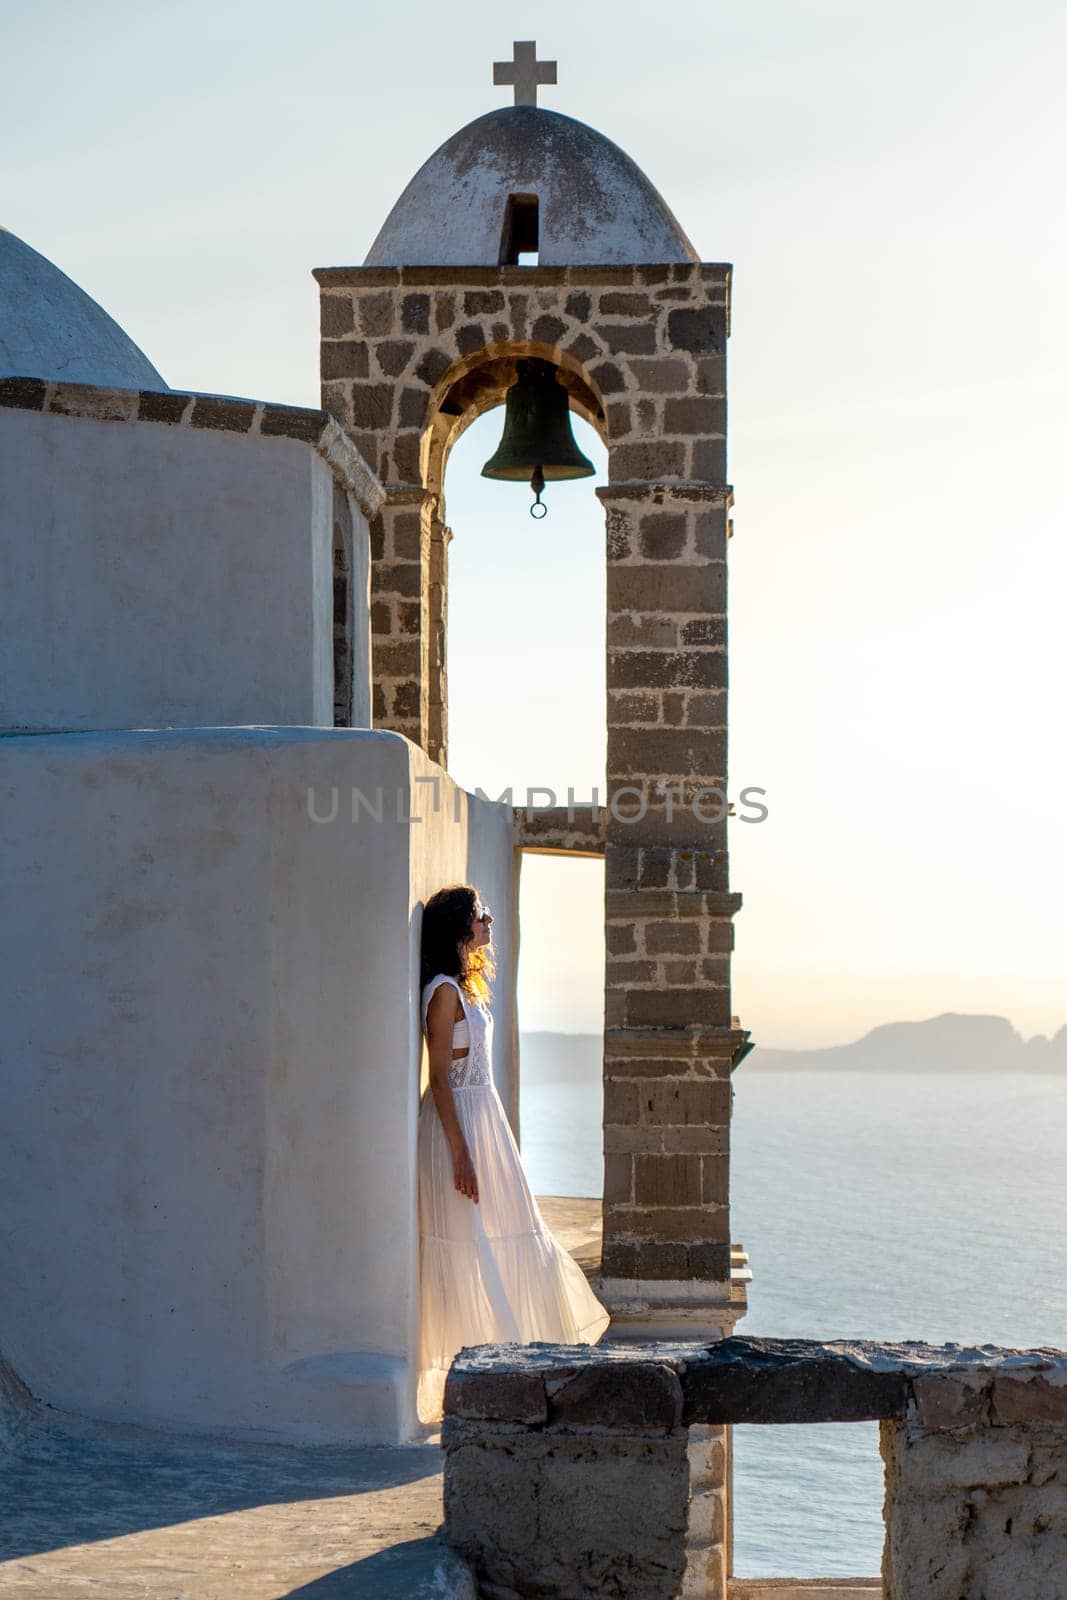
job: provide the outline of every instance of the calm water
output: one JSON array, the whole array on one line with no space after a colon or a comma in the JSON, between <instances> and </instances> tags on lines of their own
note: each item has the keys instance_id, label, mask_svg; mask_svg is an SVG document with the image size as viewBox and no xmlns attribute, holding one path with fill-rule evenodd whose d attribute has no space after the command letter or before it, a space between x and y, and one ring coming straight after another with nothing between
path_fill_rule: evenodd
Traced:
<instances>
[{"instance_id":1,"label":"calm water","mask_svg":"<svg viewBox=\"0 0 1067 1600\"><path fill-rule=\"evenodd\" d=\"M749 1251L754 1277L741 1333L825 1338L864 1337L1067 1347L1067 1079L956 1074L942 1076L813 1074L746 1076L742 1066L736 1079L732 1181L733 1235ZM735 1568L742 1576L875 1574L880 1566L882 1477L875 1424L736 1429ZM536 1192L594 1196L602 1191L600 1090L584 1069L578 1081L550 1081L530 1072L521 1103L524 1161Z\"/></svg>"}]
</instances>

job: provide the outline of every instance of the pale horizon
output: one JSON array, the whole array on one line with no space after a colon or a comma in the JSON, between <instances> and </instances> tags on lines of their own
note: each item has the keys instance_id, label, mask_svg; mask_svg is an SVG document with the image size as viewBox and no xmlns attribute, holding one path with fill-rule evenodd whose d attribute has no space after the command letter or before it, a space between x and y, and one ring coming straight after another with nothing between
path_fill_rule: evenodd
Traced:
<instances>
[{"instance_id":1,"label":"pale horizon","mask_svg":"<svg viewBox=\"0 0 1067 1600\"><path fill-rule=\"evenodd\" d=\"M111 1L84 12L14 5L7 16L2 223L56 263L116 317L173 386L318 406L317 266L358 263L414 170L458 127L510 99L490 78L515 39L533 38L560 75L540 100L614 138L651 177L704 259L734 263L729 442L735 535L730 546L730 799L748 784L767 790L768 821L731 824L731 885L745 900L735 923L734 1010L757 1044L794 1049L845 1042L882 1023L957 1011L1005 1016L1024 1037L1053 1034L1066 1020L1067 769L1054 688L1062 679L1064 356L1067 344L1059 98L1067 18L1049 3L1014 16L991 4L789 5L770 0L738 10L683 1L649 25L647 7L466 6L461 29L436 7L362 15L331 1L302 16L272 1L173 9ZM468 788L603 787L604 734L602 446L588 427L575 426L598 477L548 489L549 517L531 522L526 489L479 478L503 418L497 410L468 430L449 466L451 771ZM519 1024L526 1031L597 1032L602 1014L602 864L525 858Z\"/></svg>"}]
</instances>

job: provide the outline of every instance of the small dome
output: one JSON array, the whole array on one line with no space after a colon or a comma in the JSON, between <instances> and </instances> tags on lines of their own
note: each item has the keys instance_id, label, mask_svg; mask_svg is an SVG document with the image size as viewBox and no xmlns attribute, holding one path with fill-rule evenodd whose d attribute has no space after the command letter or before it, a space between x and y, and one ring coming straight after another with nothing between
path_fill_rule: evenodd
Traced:
<instances>
[{"instance_id":1,"label":"small dome","mask_svg":"<svg viewBox=\"0 0 1067 1600\"><path fill-rule=\"evenodd\" d=\"M140 389L165 390L168 386L146 357L106 312L57 267L8 230L0 228L0 377L21 376L46 380Z\"/></svg>"},{"instance_id":2,"label":"small dome","mask_svg":"<svg viewBox=\"0 0 1067 1600\"><path fill-rule=\"evenodd\" d=\"M506 238L516 233L509 218L513 195L529 215L530 197L537 199L536 233L539 265L611 265L696 262L699 258L664 200L634 162L613 142L580 121L538 106L500 107L470 123L442 145L416 173L393 208L365 260L368 267L497 265L510 259Z\"/></svg>"}]
</instances>

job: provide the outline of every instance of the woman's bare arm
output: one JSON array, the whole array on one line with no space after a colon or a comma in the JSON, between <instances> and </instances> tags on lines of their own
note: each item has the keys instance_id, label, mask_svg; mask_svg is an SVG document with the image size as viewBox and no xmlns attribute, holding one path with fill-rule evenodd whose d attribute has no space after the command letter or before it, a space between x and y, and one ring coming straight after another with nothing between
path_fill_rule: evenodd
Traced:
<instances>
[{"instance_id":1,"label":"woman's bare arm","mask_svg":"<svg viewBox=\"0 0 1067 1600\"><path fill-rule=\"evenodd\" d=\"M478 1202L477 1182L464 1135L456 1112L450 1076L453 1029L456 1018L457 995L451 985L441 984L431 997L427 1009L427 1028L430 1088L452 1153L456 1189Z\"/></svg>"}]
</instances>

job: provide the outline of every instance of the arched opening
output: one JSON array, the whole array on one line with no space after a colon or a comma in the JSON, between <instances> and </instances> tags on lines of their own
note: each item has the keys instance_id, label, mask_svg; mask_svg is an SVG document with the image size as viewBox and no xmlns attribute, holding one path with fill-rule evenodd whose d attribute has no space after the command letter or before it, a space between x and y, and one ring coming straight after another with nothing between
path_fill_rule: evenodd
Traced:
<instances>
[{"instance_id":1,"label":"arched opening","mask_svg":"<svg viewBox=\"0 0 1067 1600\"><path fill-rule=\"evenodd\" d=\"M607 453L599 430L588 419L597 400L582 382L582 410L571 410L575 439L598 470L595 479L548 483L543 495L550 512L541 522L530 518L528 485L484 480L480 470L499 444L511 367L477 370L464 381L484 402L456 433L447 457L448 621L449 770L464 787L538 810L605 799L605 516L593 490L607 480ZM597 1199L603 1194L602 1114L603 944L603 860L575 854L522 852L518 989L521 1065L518 1116L525 1162L536 1193Z\"/></svg>"},{"instance_id":2,"label":"arched opening","mask_svg":"<svg viewBox=\"0 0 1067 1600\"><path fill-rule=\"evenodd\" d=\"M335 727L351 727L353 711L353 621L352 530L351 509L346 495L335 487L333 508L332 576L333 626L333 671L334 693L333 722Z\"/></svg>"}]
</instances>

